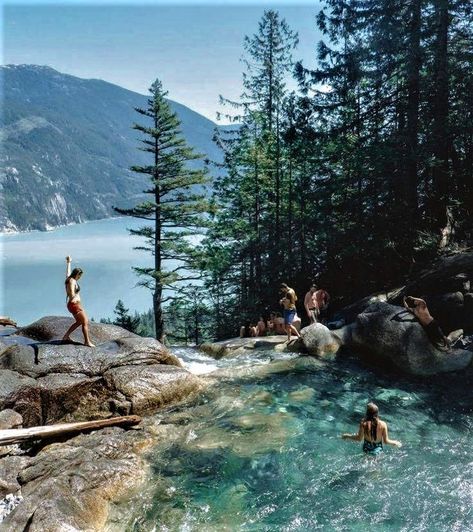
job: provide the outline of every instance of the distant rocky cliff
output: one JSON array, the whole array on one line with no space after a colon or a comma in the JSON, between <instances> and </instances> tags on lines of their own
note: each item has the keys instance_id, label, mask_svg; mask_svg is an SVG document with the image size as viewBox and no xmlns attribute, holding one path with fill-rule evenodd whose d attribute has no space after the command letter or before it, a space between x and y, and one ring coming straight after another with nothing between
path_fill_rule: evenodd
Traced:
<instances>
[{"instance_id":1,"label":"distant rocky cliff","mask_svg":"<svg viewBox=\"0 0 473 532\"><path fill-rule=\"evenodd\" d=\"M113 214L112 206L123 206L135 201L143 189L143 179L128 170L131 165L140 164L147 160L145 154L138 150L139 133L131 127L140 117L133 108L145 106L146 97L101 80L87 80L60 73L48 67L29 65L0 66L0 81L3 91L3 111L0 124L0 141L2 148L0 159L0 231L17 230L46 229L63 224L107 217ZM219 160L222 154L212 140L215 123L182 105L170 102L182 122L182 132L189 144L212 160Z\"/></svg>"}]
</instances>

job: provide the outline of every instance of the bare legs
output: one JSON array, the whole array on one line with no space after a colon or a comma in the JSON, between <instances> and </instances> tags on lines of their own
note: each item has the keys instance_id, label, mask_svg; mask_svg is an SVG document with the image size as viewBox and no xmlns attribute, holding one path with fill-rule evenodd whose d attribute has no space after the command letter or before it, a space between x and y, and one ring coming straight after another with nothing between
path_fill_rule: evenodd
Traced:
<instances>
[{"instance_id":1,"label":"bare legs","mask_svg":"<svg viewBox=\"0 0 473 532\"><path fill-rule=\"evenodd\" d=\"M92 343L89 336L88 319L86 313L82 311L74 315L76 321L74 322L65 334L62 341L69 341L71 340L70 336L74 330L75 330L82 325L82 330L84 338L85 345L91 347L96 347Z\"/></svg>"},{"instance_id":2,"label":"bare legs","mask_svg":"<svg viewBox=\"0 0 473 532\"><path fill-rule=\"evenodd\" d=\"M291 340L291 332L299 338L300 338L300 335L297 329L291 324L285 324L285 329L288 337L287 341L290 342Z\"/></svg>"}]
</instances>

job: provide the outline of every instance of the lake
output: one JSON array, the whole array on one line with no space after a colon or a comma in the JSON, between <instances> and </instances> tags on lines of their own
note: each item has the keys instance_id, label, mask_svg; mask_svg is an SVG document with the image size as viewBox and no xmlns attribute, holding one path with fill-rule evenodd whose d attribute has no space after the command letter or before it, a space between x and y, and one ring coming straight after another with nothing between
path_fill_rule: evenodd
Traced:
<instances>
[{"instance_id":1,"label":"lake","mask_svg":"<svg viewBox=\"0 0 473 532\"><path fill-rule=\"evenodd\" d=\"M0 271L0 315L7 315L24 325L47 315L66 315L64 282L66 267L65 258L69 253L73 260L72 267L81 267L85 272L80 282L82 300L88 315L96 320L113 316L113 311L118 299L122 299L129 311L145 311L152 307L151 291L137 285L138 278L131 266L150 266L153 258L145 252L134 250L133 247L139 245L141 238L128 235L127 228L139 228L143 221L127 218L114 218L61 227L47 232L34 232L0 235L0 252L2 267Z\"/></svg>"}]
</instances>

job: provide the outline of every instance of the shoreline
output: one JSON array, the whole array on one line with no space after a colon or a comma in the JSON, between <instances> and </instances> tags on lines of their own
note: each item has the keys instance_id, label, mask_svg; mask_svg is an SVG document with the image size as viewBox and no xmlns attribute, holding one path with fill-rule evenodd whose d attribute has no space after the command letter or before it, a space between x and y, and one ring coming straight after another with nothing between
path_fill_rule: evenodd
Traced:
<instances>
[{"instance_id":1,"label":"shoreline","mask_svg":"<svg viewBox=\"0 0 473 532\"><path fill-rule=\"evenodd\" d=\"M10 229L4 230L5 229L0 230L0 238L4 236L11 236L27 234L44 233L49 233L53 232L58 229L72 226L76 225L80 225L107 220L126 218L125 216L112 216L108 217L87 220L79 222L70 222L66 224L60 224L56 226L48 226L45 230L38 229L34 229L22 231L8 230Z\"/></svg>"}]
</instances>

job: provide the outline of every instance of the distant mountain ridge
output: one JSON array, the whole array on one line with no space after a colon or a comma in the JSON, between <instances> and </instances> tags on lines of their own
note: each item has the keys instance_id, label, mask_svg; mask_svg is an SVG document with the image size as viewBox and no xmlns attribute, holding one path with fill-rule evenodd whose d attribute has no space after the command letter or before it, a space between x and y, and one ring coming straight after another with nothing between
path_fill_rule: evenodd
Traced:
<instances>
[{"instance_id":1,"label":"distant mountain ridge","mask_svg":"<svg viewBox=\"0 0 473 532\"><path fill-rule=\"evenodd\" d=\"M129 170L129 166L149 162L149 156L139 150L139 133L131 127L143 118L133 109L145 106L147 97L102 80L84 79L61 73L49 67L33 65L8 65L0 67L3 110L0 120L0 141L2 145L0 171L0 231L45 229L64 224L102 218L113 215L112 206L128 205L139 197L143 189L144 179ZM169 100L171 107L180 118L182 132L188 143L211 160L221 160L223 154L212 140L216 124L185 106Z\"/></svg>"}]
</instances>

